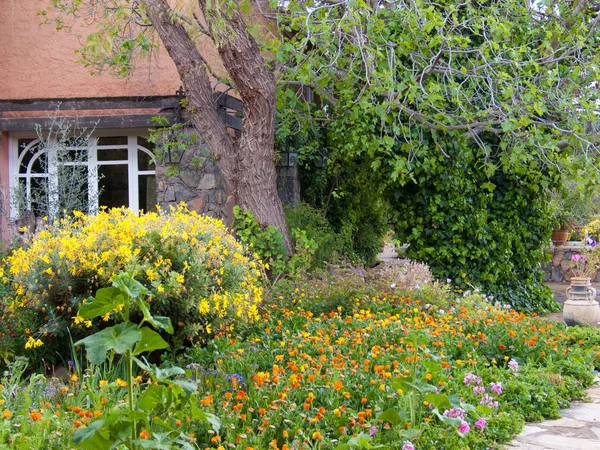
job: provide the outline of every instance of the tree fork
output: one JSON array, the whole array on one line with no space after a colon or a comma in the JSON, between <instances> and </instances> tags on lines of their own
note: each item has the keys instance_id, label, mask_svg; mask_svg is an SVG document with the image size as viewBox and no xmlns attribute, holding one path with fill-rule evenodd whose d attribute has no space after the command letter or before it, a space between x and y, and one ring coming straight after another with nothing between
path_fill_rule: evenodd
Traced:
<instances>
[{"instance_id":1,"label":"tree fork","mask_svg":"<svg viewBox=\"0 0 600 450\"><path fill-rule=\"evenodd\" d=\"M286 222L282 204L277 192L274 144L276 93L275 77L269 70L257 44L249 34L240 14L236 11L221 11L226 5L217 6L213 3L199 2L214 42L227 72L236 85L243 103L244 118L240 137L236 140L228 133L225 124L218 114L214 104L208 69L196 46L182 25L173 20L172 10L165 0L145 0L146 12L177 68L186 92L187 107L190 112L192 123L202 136L210 152L217 156L217 163L228 189L233 195L233 201L243 209L249 209L262 226L273 225L281 231L286 248L289 253L293 253L293 246ZM218 17L221 28L214 28L212 18Z\"/></svg>"}]
</instances>

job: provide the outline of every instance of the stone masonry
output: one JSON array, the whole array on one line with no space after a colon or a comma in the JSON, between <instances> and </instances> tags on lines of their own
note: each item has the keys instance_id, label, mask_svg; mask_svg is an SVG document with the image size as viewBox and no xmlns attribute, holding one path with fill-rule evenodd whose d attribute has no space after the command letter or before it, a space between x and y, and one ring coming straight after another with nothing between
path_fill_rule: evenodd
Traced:
<instances>
[{"instance_id":1,"label":"stone masonry","mask_svg":"<svg viewBox=\"0 0 600 450\"><path fill-rule=\"evenodd\" d=\"M551 260L544 268L546 275L546 281L559 282L569 282L573 274L571 268L572 256L575 254L580 254L585 251L590 249L592 247L584 246L578 242L570 242L565 245L553 247L553 246L546 251L551 254ZM600 273L596 273L591 277L593 281L600 281Z\"/></svg>"},{"instance_id":2,"label":"stone masonry","mask_svg":"<svg viewBox=\"0 0 600 450\"><path fill-rule=\"evenodd\" d=\"M227 194L216 165L204 148L200 140L185 151L181 163L173 166L173 174L168 173L169 165L158 161L156 169L157 193L158 204L164 210L183 202L187 204L189 209L199 213L226 220L227 214Z\"/></svg>"}]
</instances>

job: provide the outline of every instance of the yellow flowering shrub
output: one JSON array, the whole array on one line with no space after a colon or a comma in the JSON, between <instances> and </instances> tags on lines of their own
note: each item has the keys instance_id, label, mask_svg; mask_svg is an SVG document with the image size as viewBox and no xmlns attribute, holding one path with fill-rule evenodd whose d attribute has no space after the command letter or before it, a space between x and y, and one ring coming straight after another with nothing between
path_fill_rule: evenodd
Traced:
<instances>
[{"instance_id":1,"label":"yellow flowering shrub","mask_svg":"<svg viewBox=\"0 0 600 450\"><path fill-rule=\"evenodd\" d=\"M259 262L245 256L243 247L230 235L220 220L201 216L181 206L171 210L168 214L147 213L139 216L124 208L102 211L95 217L76 212L73 217L43 231L25 248L16 249L4 261L0 269L3 283L10 287L11 296L7 303L9 311L17 315L21 309L33 309L44 322L39 334L49 336L65 336L68 330L79 336L88 334L112 319L109 313L96 323L84 320L76 314L79 304L100 288L110 286L113 276L121 272L133 273L136 279L145 285L151 292L150 306L153 314L169 316L175 327L175 339L180 342L201 340L213 331L213 327L238 321L250 322L258 319L258 306L262 297L261 279L263 270ZM37 341L28 347L40 347Z\"/></svg>"}]
</instances>

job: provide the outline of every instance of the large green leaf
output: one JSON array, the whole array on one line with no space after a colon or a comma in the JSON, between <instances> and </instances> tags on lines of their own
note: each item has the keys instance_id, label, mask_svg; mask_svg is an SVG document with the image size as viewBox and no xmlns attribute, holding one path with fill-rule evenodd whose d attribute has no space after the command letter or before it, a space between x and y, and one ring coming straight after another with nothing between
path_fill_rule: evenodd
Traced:
<instances>
[{"instance_id":1,"label":"large green leaf","mask_svg":"<svg viewBox=\"0 0 600 450\"><path fill-rule=\"evenodd\" d=\"M133 299L137 299L139 297L143 295L147 295L148 291L139 281L135 280L132 275L128 274L121 274L113 278L113 286L121 290L128 295Z\"/></svg>"},{"instance_id":2,"label":"large green leaf","mask_svg":"<svg viewBox=\"0 0 600 450\"><path fill-rule=\"evenodd\" d=\"M110 312L118 309L119 305L124 304L125 300L123 295L120 290L114 287L107 287L98 290L95 297L89 301L81 305L78 314L85 319L92 319L96 317L103 316Z\"/></svg>"},{"instance_id":3,"label":"large green leaf","mask_svg":"<svg viewBox=\"0 0 600 450\"><path fill-rule=\"evenodd\" d=\"M102 364L106 358L106 355L109 350L113 350L117 353L122 354L126 351L132 349L135 344L141 340L142 334L133 323L122 323L115 326L107 328L75 343L75 346L81 345L85 345L88 358L91 364Z\"/></svg>"},{"instance_id":4,"label":"large green leaf","mask_svg":"<svg viewBox=\"0 0 600 450\"><path fill-rule=\"evenodd\" d=\"M112 446L112 441L104 437L98 432L104 425L104 420L96 420L88 425L87 427L76 429L73 434L72 439L74 445L80 448L99 450L109 450Z\"/></svg>"},{"instance_id":5,"label":"large green leaf","mask_svg":"<svg viewBox=\"0 0 600 450\"><path fill-rule=\"evenodd\" d=\"M158 409L159 406L168 406L171 397L166 386L162 385L155 385L147 389L139 398L138 402L138 406L141 410L148 411L152 411Z\"/></svg>"},{"instance_id":6,"label":"large green leaf","mask_svg":"<svg viewBox=\"0 0 600 450\"><path fill-rule=\"evenodd\" d=\"M169 347L168 343L156 332L147 327L143 327L139 330L141 333L141 340L138 341L133 352L133 355L138 355L144 352L150 352L156 350L167 348Z\"/></svg>"},{"instance_id":7,"label":"large green leaf","mask_svg":"<svg viewBox=\"0 0 600 450\"><path fill-rule=\"evenodd\" d=\"M139 308L142 312L144 317L142 323L147 322L156 328L160 329L164 329L167 333L172 334L174 330L171 322L170 318L163 316L152 316L152 315L146 302L141 299L137 299L137 304Z\"/></svg>"},{"instance_id":8,"label":"large green leaf","mask_svg":"<svg viewBox=\"0 0 600 450\"><path fill-rule=\"evenodd\" d=\"M392 425L397 425L403 422L402 418L397 411L391 408L381 413L377 418L377 420L379 420L388 422Z\"/></svg>"}]
</instances>

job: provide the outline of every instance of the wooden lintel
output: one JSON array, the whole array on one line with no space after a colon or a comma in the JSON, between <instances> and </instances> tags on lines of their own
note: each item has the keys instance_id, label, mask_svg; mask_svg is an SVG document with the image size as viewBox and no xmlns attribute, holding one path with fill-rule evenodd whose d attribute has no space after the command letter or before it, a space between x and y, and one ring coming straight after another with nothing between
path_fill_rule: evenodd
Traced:
<instances>
[{"instance_id":1,"label":"wooden lintel","mask_svg":"<svg viewBox=\"0 0 600 450\"><path fill-rule=\"evenodd\" d=\"M87 98L45 99L0 100L0 112L27 111L45 111L49 112L59 110L63 111L82 110L127 109L158 109L175 108L179 106L180 98L177 96L149 96L145 97L109 97Z\"/></svg>"},{"instance_id":2,"label":"wooden lintel","mask_svg":"<svg viewBox=\"0 0 600 450\"><path fill-rule=\"evenodd\" d=\"M64 119L68 125L72 126L77 129L140 128L147 128L152 126L151 119L155 114L132 114L128 115L94 116L66 117ZM53 119L47 118L0 118L0 131L33 131L38 128L47 129L52 125ZM162 114L168 118L170 123L174 123L174 116L171 114Z\"/></svg>"}]
</instances>

